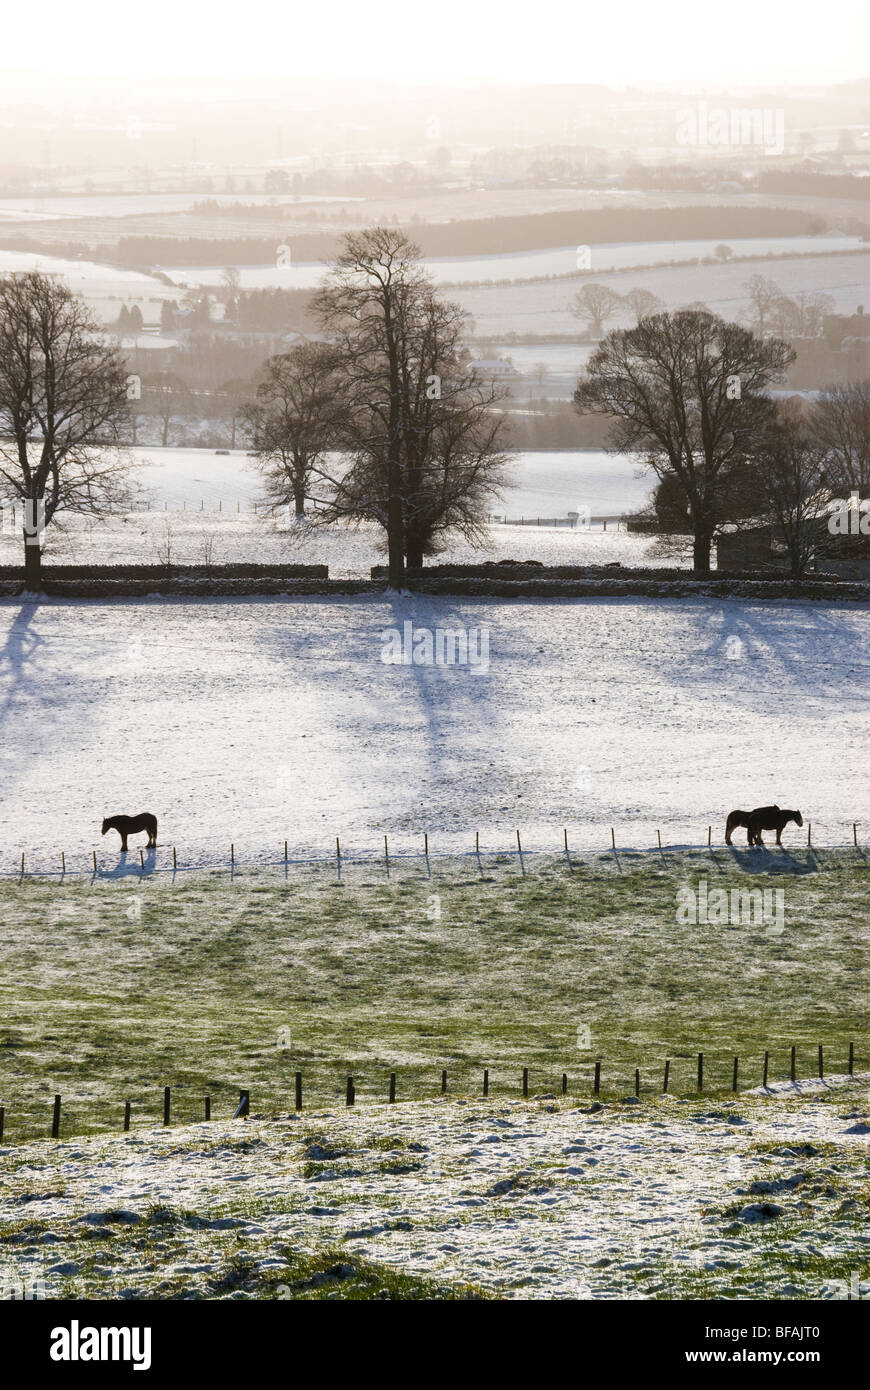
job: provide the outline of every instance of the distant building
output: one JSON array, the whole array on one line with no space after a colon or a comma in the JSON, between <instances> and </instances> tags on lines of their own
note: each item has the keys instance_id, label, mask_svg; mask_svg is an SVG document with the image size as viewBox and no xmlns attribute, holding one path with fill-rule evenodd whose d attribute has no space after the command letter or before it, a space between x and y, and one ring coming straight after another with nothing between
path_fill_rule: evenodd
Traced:
<instances>
[{"instance_id":1,"label":"distant building","mask_svg":"<svg viewBox=\"0 0 870 1390\"><path fill-rule=\"evenodd\" d=\"M513 378L519 375L512 363L504 359L479 359L469 363L469 370L475 375L493 378Z\"/></svg>"}]
</instances>

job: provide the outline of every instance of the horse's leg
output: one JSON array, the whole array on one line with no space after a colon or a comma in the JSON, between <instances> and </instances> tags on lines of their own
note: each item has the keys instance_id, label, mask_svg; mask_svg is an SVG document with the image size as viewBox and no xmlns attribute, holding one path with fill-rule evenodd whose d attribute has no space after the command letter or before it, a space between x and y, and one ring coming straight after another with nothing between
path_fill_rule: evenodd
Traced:
<instances>
[{"instance_id":1,"label":"horse's leg","mask_svg":"<svg viewBox=\"0 0 870 1390\"><path fill-rule=\"evenodd\" d=\"M121 851L126 853L128 849L126 836L122 836Z\"/></svg>"},{"instance_id":2,"label":"horse's leg","mask_svg":"<svg viewBox=\"0 0 870 1390\"><path fill-rule=\"evenodd\" d=\"M776 838L776 842L777 846L781 847L781 831L777 831Z\"/></svg>"}]
</instances>

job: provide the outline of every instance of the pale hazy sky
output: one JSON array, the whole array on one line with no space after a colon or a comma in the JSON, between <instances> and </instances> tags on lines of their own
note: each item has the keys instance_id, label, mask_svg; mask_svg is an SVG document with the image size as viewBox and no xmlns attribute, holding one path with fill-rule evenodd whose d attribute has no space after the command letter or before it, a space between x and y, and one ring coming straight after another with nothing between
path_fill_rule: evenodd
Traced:
<instances>
[{"instance_id":1,"label":"pale hazy sky","mask_svg":"<svg viewBox=\"0 0 870 1390\"><path fill-rule=\"evenodd\" d=\"M848 80L870 74L870 3L866 0L600 0L346 0L306 0L301 15L294 0L206 0L37 0L4 6L1 66L76 76L239 76L384 77L410 80L484 78L513 81L645 84L678 82L771 84Z\"/></svg>"}]
</instances>

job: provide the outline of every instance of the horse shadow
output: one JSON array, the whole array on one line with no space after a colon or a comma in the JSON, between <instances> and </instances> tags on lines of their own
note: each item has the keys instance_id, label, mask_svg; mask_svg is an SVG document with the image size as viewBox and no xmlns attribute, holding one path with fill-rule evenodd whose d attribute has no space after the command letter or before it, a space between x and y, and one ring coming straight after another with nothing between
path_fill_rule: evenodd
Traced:
<instances>
[{"instance_id":1,"label":"horse shadow","mask_svg":"<svg viewBox=\"0 0 870 1390\"><path fill-rule=\"evenodd\" d=\"M810 846L800 858L785 846L765 846L741 846L732 845L724 848L734 864L748 874L764 874L801 875L817 873L820 867L814 851Z\"/></svg>"},{"instance_id":2,"label":"horse shadow","mask_svg":"<svg viewBox=\"0 0 870 1390\"><path fill-rule=\"evenodd\" d=\"M96 877L105 880L119 880L130 877L140 878L149 876L157 872L156 849L143 849L143 857L140 863L138 851L119 851L119 860L116 866L109 869L99 868L96 873Z\"/></svg>"}]
</instances>

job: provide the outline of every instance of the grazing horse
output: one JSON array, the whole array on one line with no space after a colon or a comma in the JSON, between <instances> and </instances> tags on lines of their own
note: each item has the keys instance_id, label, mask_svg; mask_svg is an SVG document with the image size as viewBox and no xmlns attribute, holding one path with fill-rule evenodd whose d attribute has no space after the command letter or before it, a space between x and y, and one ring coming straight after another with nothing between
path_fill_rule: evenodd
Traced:
<instances>
[{"instance_id":1,"label":"grazing horse","mask_svg":"<svg viewBox=\"0 0 870 1390\"><path fill-rule=\"evenodd\" d=\"M120 815L103 819L101 832L103 836L111 829L115 829L121 837L121 852L127 851L127 836L146 830L148 835L147 848L156 848L157 818L152 813L141 813L134 817Z\"/></svg>"},{"instance_id":2,"label":"grazing horse","mask_svg":"<svg viewBox=\"0 0 870 1390\"><path fill-rule=\"evenodd\" d=\"M761 831L773 829L776 833L776 845L782 847L781 837L782 831L789 821L794 821L799 828L804 824L800 810L782 810L777 806L755 808L750 815L747 830L748 842L762 848L764 844Z\"/></svg>"}]
</instances>

